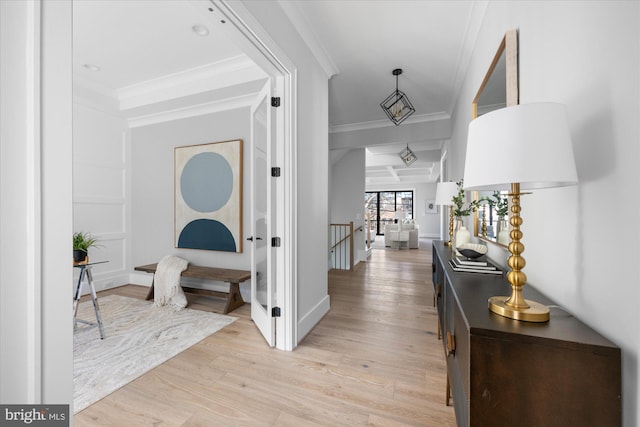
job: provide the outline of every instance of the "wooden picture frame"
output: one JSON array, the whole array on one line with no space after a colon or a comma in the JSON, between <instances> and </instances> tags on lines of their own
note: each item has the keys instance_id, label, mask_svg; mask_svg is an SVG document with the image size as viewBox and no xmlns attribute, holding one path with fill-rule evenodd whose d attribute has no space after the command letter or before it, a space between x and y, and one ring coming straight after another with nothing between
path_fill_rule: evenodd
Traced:
<instances>
[{"instance_id":1,"label":"wooden picture frame","mask_svg":"<svg viewBox=\"0 0 640 427\"><path fill-rule=\"evenodd\" d=\"M174 231L176 248L211 250L242 253L242 241L242 188L243 140L235 140L195 145L174 147Z\"/></svg>"}]
</instances>

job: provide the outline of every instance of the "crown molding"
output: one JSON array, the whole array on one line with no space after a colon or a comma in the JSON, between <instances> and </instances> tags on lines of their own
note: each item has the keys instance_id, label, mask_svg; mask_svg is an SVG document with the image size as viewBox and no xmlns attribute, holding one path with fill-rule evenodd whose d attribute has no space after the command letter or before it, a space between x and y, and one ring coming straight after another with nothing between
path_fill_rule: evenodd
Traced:
<instances>
[{"instance_id":1,"label":"crown molding","mask_svg":"<svg viewBox=\"0 0 640 427\"><path fill-rule=\"evenodd\" d=\"M119 106L119 102L116 96L116 92L74 73L73 78L73 103L106 113L116 117L122 117Z\"/></svg>"},{"instance_id":2,"label":"crown molding","mask_svg":"<svg viewBox=\"0 0 640 427\"><path fill-rule=\"evenodd\" d=\"M300 10L296 2L278 0L277 2L287 16L302 39L321 66L326 74L328 79L334 75L339 73L339 69L314 31L312 26Z\"/></svg>"},{"instance_id":3,"label":"crown molding","mask_svg":"<svg viewBox=\"0 0 640 427\"><path fill-rule=\"evenodd\" d=\"M136 128L164 122L221 112L239 108L250 107L255 101L258 93L252 93L241 96L194 105L186 107L173 109L129 118L128 123L130 128Z\"/></svg>"},{"instance_id":4,"label":"crown molding","mask_svg":"<svg viewBox=\"0 0 640 427\"><path fill-rule=\"evenodd\" d=\"M339 133L364 130L387 127L397 127L387 119L384 120L380 120L332 126L331 126L328 133ZM408 117L402 124L411 124L445 120L449 120L451 117L449 113L443 112L426 114Z\"/></svg>"},{"instance_id":5,"label":"crown molding","mask_svg":"<svg viewBox=\"0 0 640 427\"><path fill-rule=\"evenodd\" d=\"M87 78L81 74L74 72L72 76L74 90L78 88L86 93L90 93L94 96L118 101L118 94L116 90L107 87Z\"/></svg>"},{"instance_id":6,"label":"crown molding","mask_svg":"<svg viewBox=\"0 0 640 427\"><path fill-rule=\"evenodd\" d=\"M482 26L489 2L486 0L477 0L472 3L472 7L468 17L464 40L463 48L457 60L456 71L452 83L453 95L449 111L452 111L459 97L468 69L480 30Z\"/></svg>"},{"instance_id":7,"label":"crown molding","mask_svg":"<svg viewBox=\"0 0 640 427\"><path fill-rule=\"evenodd\" d=\"M213 90L268 77L252 60L245 55L240 55L226 60L208 64L157 78L118 89L117 97L120 101L120 110L127 110L176 98Z\"/></svg>"}]
</instances>

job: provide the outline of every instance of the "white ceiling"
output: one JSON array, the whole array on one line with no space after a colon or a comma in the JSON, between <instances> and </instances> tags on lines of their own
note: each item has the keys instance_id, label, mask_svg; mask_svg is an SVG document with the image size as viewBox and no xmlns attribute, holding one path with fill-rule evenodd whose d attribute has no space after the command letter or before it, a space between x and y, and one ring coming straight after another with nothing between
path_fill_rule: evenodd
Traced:
<instances>
[{"instance_id":1,"label":"white ceiling","mask_svg":"<svg viewBox=\"0 0 640 427\"><path fill-rule=\"evenodd\" d=\"M118 89L222 60L243 54L236 46L212 34L206 37L197 36L192 30L192 26L206 24L199 11L185 2L165 0L161 1L97 0L80 0L73 3L74 23L74 71L97 83L112 89ZM101 72L92 73L81 66L87 63L101 66Z\"/></svg>"},{"instance_id":2,"label":"white ceiling","mask_svg":"<svg viewBox=\"0 0 640 427\"><path fill-rule=\"evenodd\" d=\"M481 1L389 0L344 0L340 1L307 0L280 2L310 47L326 57L325 68L336 72L329 82L329 122L332 133L357 129L375 129L384 126L394 126L387 118L379 104L395 89L395 77L391 74L394 68L404 69L398 80L399 87L408 97L417 111L400 126L409 126L413 123L449 119L460 89L486 4ZM367 146L367 162L366 175L368 188L391 185L398 186L437 182L440 173L439 164L443 140L410 141L409 146L419 160L407 168L397 155L407 145L394 142L384 146Z\"/></svg>"},{"instance_id":3,"label":"white ceiling","mask_svg":"<svg viewBox=\"0 0 640 427\"><path fill-rule=\"evenodd\" d=\"M341 0L278 0L280 4L302 34L305 42L322 58L321 62L328 73L337 72L329 81L329 126L334 132L355 125L362 128L392 125L378 104L395 89L394 67L405 71L399 78L399 88L406 93L416 109L415 114L401 125L450 117L473 45L474 27L478 25L482 2L467 1ZM207 1L75 0L74 5L74 84L115 98L124 114L132 120L158 115L160 110L185 108L188 103L205 104L219 97L235 98L255 93L265 76L237 47L219 35L215 13L207 10ZM442 141L411 143L410 148L417 154L418 162L406 169L396 154L406 145L395 144L385 147L369 147L367 151L367 178L370 183L401 183L434 182ZM193 25L205 25L211 33L205 37L195 35ZM93 64L101 67L99 72L87 70L83 64Z\"/></svg>"},{"instance_id":4,"label":"white ceiling","mask_svg":"<svg viewBox=\"0 0 640 427\"><path fill-rule=\"evenodd\" d=\"M299 23L310 27L339 73L330 80L330 127L387 119L379 104L395 89L395 78L392 74L393 69L402 67L403 73L399 78L399 89L406 93L416 109L415 116L449 114L455 100L452 96L462 80L466 67L460 67L464 58L467 29L473 16L474 1L396 0L344 0L340 1L307 0L281 2L291 8L296 8L301 16Z\"/></svg>"},{"instance_id":5,"label":"white ceiling","mask_svg":"<svg viewBox=\"0 0 640 427\"><path fill-rule=\"evenodd\" d=\"M231 106L249 105L266 80L266 74L235 45L221 34L219 16L209 10L210 3L205 1L165 0L160 1L138 0L74 0L73 5L73 67L75 96L91 97L97 95L113 101L116 110L135 127L173 118L216 111ZM193 30L194 26L205 28L209 35L200 36ZM99 71L88 70L87 65L99 66Z\"/></svg>"}]
</instances>

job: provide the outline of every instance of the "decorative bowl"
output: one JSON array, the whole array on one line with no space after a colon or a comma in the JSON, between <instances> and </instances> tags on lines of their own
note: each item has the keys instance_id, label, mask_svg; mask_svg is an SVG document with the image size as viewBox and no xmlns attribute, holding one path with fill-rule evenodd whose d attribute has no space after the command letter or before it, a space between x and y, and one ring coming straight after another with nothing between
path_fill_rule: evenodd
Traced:
<instances>
[{"instance_id":1,"label":"decorative bowl","mask_svg":"<svg viewBox=\"0 0 640 427\"><path fill-rule=\"evenodd\" d=\"M472 259L478 258L481 256L486 254L488 250L487 246L481 244L467 243L459 246L457 249L461 254L467 258Z\"/></svg>"}]
</instances>

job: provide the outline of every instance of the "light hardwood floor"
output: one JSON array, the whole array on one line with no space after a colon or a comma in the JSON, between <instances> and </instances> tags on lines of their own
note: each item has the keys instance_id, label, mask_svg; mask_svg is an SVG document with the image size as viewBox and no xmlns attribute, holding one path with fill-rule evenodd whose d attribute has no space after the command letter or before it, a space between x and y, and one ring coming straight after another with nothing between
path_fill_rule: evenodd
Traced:
<instances>
[{"instance_id":1,"label":"light hardwood floor","mask_svg":"<svg viewBox=\"0 0 640 427\"><path fill-rule=\"evenodd\" d=\"M445 405L446 372L442 344L437 338L436 312L432 304L430 240L422 240L419 250L375 250L367 263L360 263L354 272L331 271L329 275L331 310L292 353L269 349L250 319L250 308L248 304L230 313L240 319L74 416L75 426L302 426L455 426L453 408ZM221 312L224 305L221 299L190 296L190 308ZM144 298L147 288L130 285L102 292Z\"/></svg>"}]
</instances>

